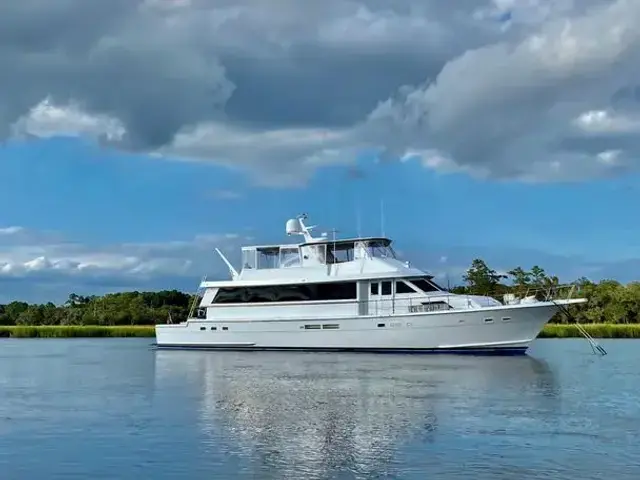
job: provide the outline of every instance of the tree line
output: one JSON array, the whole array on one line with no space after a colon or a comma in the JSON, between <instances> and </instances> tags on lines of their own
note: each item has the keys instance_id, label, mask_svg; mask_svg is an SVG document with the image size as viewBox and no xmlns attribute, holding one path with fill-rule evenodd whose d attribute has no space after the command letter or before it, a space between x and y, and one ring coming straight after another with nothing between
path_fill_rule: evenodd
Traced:
<instances>
[{"instance_id":1,"label":"tree line","mask_svg":"<svg viewBox=\"0 0 640 480\"><path fill-rule=\"evenodd\" d=\"M200 300L193 295L174 290L165 290L156 292L134 292L113 293L100 296L84 296L73 293L63 305L56 305L50 302L45 304L32 304L16 301L0 306L0 325L148 325L186 320L193 302ZM570 283L572 297L587 297L588 303L571 309L571 317L561 313L555 316L551 322L570 323L577 321L584 323L640 323L640 282L632 282L626 285L614 280L603 280L596 283L583 277ZM540 299L563 296L570 292L567 288L562 289L558 277L546 273L544 269L536 265L529 270L519 267L502 274L491 268L482 259L474 259L462 279L464 284L450 288L451 293L489 295L502 301L504 295L511 294L521 297L533 294Z\"/></svg>"},{"instance_id":2,"label":"tree line","mask_svg":"<svg viewBox=\"0 0 640 480\"><path fill-rule=\"evenodd\" d=\"M15 301L5 305L0 305L0 325L103 325L107 326L126 325L150 325L158 323L166 323L171 316L173 322L181 321L187 318L194 296L175 290L166 290L155 292L134 292L113 293L102 296L83 296L72 293L63 305L56 305L50 302L45 304L29 304L25 302Z\"/></svg>"},{"instance_id":3,"label":"tree line","mask_svg":"<svg viewBox=\"0 0 640 480\"><path fill-rule=\"evenodd\" d=\"M529 270L518 267L502 274L491 268L482 259L474 259L470 267L463 276L464 284L451 288L452 293L489 295L501 300L505 294L513 294L521 298L528 295L534 295L539 299L566 297L576 298L580 297L588 300L586 304L570 308L570 316L560 313L550 320L554 323L572 323L576 321L583 323L640 323L640 282L632 282L625 284L612 279L604 279L596 283L584 277L561 286L557 276L547 274L544 269L536 265Z\"/></svg>"}]
</instances>

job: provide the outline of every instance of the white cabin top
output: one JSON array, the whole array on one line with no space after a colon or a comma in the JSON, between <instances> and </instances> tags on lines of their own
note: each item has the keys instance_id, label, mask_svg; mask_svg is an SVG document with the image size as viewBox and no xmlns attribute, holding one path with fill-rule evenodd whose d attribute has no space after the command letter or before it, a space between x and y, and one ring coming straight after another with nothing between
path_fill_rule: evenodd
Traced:
<instances>
[{"instance_id":1,"label":"white cabin top","mask_svg":"<svg viewBox=\"0 0 640 480\"><path fill-rule=\"evenodd\" d=\"M231 272L232 281L201 282L201 288L223 287L228 285L241 286L328 282L336 281L425 276L426 272L409 266L409 262L399 261L391 245L392 241L385 237L363 237L344 239L328 239L325 234L321 237L313 237L310 232L313 227L307 227L304 223L305 215L287 221L286 228L287 235L303 235L305 242L297 244L242 246L242 267L238 273L218 250Z\"/></svg>"}]
</instances>

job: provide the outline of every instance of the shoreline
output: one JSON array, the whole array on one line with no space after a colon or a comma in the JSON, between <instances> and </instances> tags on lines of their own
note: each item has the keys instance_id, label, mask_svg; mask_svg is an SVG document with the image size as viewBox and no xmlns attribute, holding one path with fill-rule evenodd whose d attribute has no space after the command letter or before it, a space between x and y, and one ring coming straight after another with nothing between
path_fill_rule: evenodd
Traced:
<instances>
[{"instance_id":1,"label":"shoreline","mask_svg":"<svg viewBox=\"0 0 640 480\"><path fill-rule=\"evenodd\" d=\"M155 338L155 326L151 325L139 326L103 326L97 325L75 326L62 326L58 325L48 326L0 326L0 338L129 338ZM592 337L600 339L607 338L640 338L640 324L581 324ZM547 324L537 338L578 338L582 336L574 324Z\"/></svg>"}]
</instances>

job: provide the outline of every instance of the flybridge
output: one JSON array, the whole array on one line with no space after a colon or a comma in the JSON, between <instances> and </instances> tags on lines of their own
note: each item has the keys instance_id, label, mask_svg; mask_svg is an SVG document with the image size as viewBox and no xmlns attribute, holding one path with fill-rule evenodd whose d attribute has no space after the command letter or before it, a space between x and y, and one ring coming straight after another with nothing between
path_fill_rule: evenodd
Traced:
<instances>
[{"instance_id":1,"label":"flybridge","mask_svg":"<svg viewBox=\"0 0 640 480\"><path fill-rule=\"evenodd\" d=\"M383 238L363 238L359 239L312 242L294 245L247 246L242 248L242 269L275 269L338 264L361 259L374 258L395 258L395 254L390 246L391 240Z\"/></svg>"},{"instance_id":2,"label":"flybridge","mask_svg":"<svg viewBox=\"0 0 640 480\"><path fill-rule=\"evenodd\" d=\"M242 267L240 271L284 269L299 267L316 267L326 265L333 265L365 259L382 258L396 259L396 255L391 246L392 241L384 237L371 237L344 239L328 239L325 235L321 237L313 237L310 232L313 227L307 227L304 223L305 215L287 221L286 229L287 235L302 235L306 241L300 244L248 246L242 247ZM232 276L236 277L238 273L231 269ZM227 265L231 265L218 250Z\"/></svg>"}]
</instances>

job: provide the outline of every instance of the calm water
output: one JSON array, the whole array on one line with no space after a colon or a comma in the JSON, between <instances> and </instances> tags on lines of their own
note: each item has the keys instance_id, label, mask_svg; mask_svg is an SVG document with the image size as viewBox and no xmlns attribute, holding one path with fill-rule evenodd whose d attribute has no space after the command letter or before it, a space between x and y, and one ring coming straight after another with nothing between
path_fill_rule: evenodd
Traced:
<instances>
[{"instance_id":1,"label":"calm water","mask_svg":"<svg viewBox=\"0 0 640 480\"><path fill-rule=\"evenodd\" d=\"M148 339L7 340L0 341L0 473L1 479L104 478L189 478L324 479L377 478L422 479L428 478L523 479L639 479L638 446L640 442L640 340L616 340L603 343L610 353L604 358L595 357L584 340L539 340L525 357L484 357L346 354L152 351Z\"/></svg>"}]
</instances>

